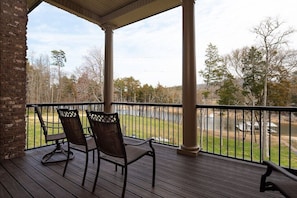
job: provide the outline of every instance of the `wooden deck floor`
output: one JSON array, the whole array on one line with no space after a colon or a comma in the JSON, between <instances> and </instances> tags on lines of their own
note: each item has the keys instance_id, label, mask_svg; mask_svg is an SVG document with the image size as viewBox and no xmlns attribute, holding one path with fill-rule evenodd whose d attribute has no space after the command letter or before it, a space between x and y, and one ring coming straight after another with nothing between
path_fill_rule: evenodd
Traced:
<instances>
[{"instance_id":1,"label":"wooden deck floor","mask_svg":"<svg viewBox=\"0 0 297 198\"><path fill-rule=\"evenodd\" d=\"M259 193L259 186L260 176L266 171L262 165L255 165L235 160L232 160L201 153L195 158L179 155L177 154L175 149L162 146L156 145L157 164L156 179L156 186L152 189L151 184L152 167L151 169L151 158L147 157L129 166L128 173L128 179L126 193L126 197L168 197L172 198L177 197L184 197L188 198L195 197L259 197L283 197L277 192L271 192ZM96 162L93 164L90 158L85 186L81 186L84 164L84 154L75 152L75 157L70 163L64 178L62 175L64 162L57 163L44 166L40 162L41 157L54 147L47 147L38 149L27 151L25 157L9 160L1 161L0 168L0 197L40 197L44 198L49 197L92 197L111 198L120 196L123 182L123 177L120 170L116 172L113 165L106 162L102 162L101 170L95 192L91 192L96 170Z\"/></svg>"}]
</instances>

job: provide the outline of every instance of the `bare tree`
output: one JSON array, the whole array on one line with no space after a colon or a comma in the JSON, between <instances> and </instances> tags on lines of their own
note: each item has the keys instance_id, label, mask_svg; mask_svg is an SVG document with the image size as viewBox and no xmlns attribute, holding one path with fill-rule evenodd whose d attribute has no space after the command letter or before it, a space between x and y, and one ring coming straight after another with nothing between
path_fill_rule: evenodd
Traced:
<instances>
[{"instance_id":1,"label":"bare tree","mask_svg":"<svg viewBox=\"0 0 297 198\"><path fill-rule=\"evenodd\" d=\"M280 53L281 51L285 51L285 47L288 47L288 43L289 43L288 39L291 34L296 31L290 27L285 30L283 28L284 22L282 22L277 18L273 18L269 17L262 21L258 26L254 27L252 31L256 34L259 40L259 49L261 50L265 60L264 79L263 107L267 105L267 98L268 78L269 72L274 71L276 66L279 66L278 63L282 63L285 58L286 60L286 53ZM266 152L266 156L270 155L269 154L267 138L267 115L264 110L263 117L263 123L262 138L263 146L262 161L265 157L265 150Z\"/></svg>"},{"instance_id":2,"label":"bare tree","mask_svg":"<svg viewBox=\"0 0 297 198\"><path fill-rule=\"evenodd\" d=\"M103 55L100 49L94 48L90 50L89 50L87 55L82 58L84 58L84 62L80 67L76 69L76 74L78 74L78 84L77 86L79 98L82 97L85 101L87 97L88 99L86 100L94 100L91 98L93 98L97 101L102 101L103 99L103 84L104 72L103 68L104 60ZM87 91L88 93L85 92Z\"/></svg>"},{"instance_id":3,"label":"bare tree","mask_svg":"<svg viewBox=\"0 0 297 198\"><path fill-rule=\"evenodd\" d=\"M272 67L279 66L287 57L286 53L281 53L282 51L286 51L284 47L288 47L288 42L289 44L288 37L296 31L292 28L289 28L283 31L282 28L284 22L280 22L278 18L273 18L269 17L262 21L258 26L254 27L252 31L256 34L259 40L259 48L262 52L265 59L265 69L264 73L265 77L263 106L267 106L267 77L270 71L274 71Z\"/></svg>"},{"instance_id":4,"label":"bare tree","mask_svg":"<svg viewBox=\"0 0 297 198\"><path fill-rule=\"evenodd\" d=\"M50 90L50 68L49 57L45 55L41 55L37 58L36 59L32 53L30 59L31 60L27 62L27 99L28 103L50 102L51 95Z\"/></svg>"}]
</instances>

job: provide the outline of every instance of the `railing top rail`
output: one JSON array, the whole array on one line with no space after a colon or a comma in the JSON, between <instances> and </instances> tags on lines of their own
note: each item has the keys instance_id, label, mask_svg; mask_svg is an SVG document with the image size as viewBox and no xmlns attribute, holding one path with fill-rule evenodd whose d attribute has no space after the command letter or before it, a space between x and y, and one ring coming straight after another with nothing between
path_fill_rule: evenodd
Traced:
<instances>
[{"instance_id":1,"label":"railing top rail","mask_svg":"<svg viewBox=\"0 0 297 198\"><path fill-rule=\"evenodd\" d=\"M204 108L221 109L226 109L243 110L259 110L276 111L282 111L293 112L297 112L297 107L292 107L274 106L246 106L240 105L242 106L236 105L196 105L196 108Z\"/></svg>"},{"instance_id":2,"label":"railing top rail","mask_svg":"<svg viewBox=\"0 0 297 198\"><path fill-rule=\"evenodd\" d=\"M43 106L56 106L71 105L93 105L104 104L104 102L76 102L74 103L38 103L30 104L26 104L26 107Z\"/></svg>"},{"instance_id":3,"label":"railing top rail","mask_svg":"<svg viewBox=\"0 0 297 198\"><path fill-rule=\"evenodd\" d=\"M234 105L206 105L198 104L197 103L196 108L205 108L220 109L224 109L245 110L259 110L278 111L297 112L297 107L293 107L273 106L254 106ZM149 103L129 102L112 102L112 104L120 105L143 106L157 106L182 107L182 104L166 103ZM72 105L93 105L104 104L104 102L77 102L73 103L42 103L26 104L26 107L43 106L51 106Z\"/></svg>"},{"instance_id":4,"label":"railing top rail","mask_svg":"<svg viewBox=\"0 0 297 198\"><path fill-rule=\"evenodd\" d=\"M133 105L137 106L135 105L140 106L159 106L174 107L182 107L182 104L165 103L147 103L131 102L112 102L112 104L121 105L128 105L135 106Z\"/></svg>"}]
</instances>

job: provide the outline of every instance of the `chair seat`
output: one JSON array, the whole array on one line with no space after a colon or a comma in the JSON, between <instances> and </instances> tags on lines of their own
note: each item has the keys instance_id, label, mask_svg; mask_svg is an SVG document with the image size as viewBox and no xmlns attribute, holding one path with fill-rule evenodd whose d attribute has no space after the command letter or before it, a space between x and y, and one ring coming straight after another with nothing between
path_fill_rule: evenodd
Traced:
<instances>
[{"instance_id":1,"label":"chair seat","mask_svg":"<svg viewBox=\"0 0 297 198\"><path fill-rule=\"evenodd\" d=\"M66 138L66 137L65 133L61 133L57 134L51 134L46 136L46 141L54 141L58 139L62 139Z\"/></svg>"},{"instance_id":2,"label":"chair seat","mask_svg":"<svg viewBox=\"0 0 297 198\"><path fill-rule=\"evenodd\" d=\"M134 146L128 145L126 146L125 146L127 157L127 164L129 164L133 162L150 152L151 151L143 147L138 146ZM124 163L124 158L115 157L108 155L106 155L102 153L100 157L101 159L109 161L117 164L122 166L126 165Z\"/></svg>"},{"instance_id":3,"label":"chair seat","mask_svg":"<svg viewBox=\"0 0 297 198\"><path fill-rule=\"evenodd\" d=\"M263 164L267 165L267 168L265 173L261 176L260 191L261 192L263 192L267 190L277 190L281 193L286 197L296 197L297 193L297 176L284 168L270 161L263 161Z\"/></svg>"},{"instance_id":4,"label":"chair seat","mask_svg":"<svg viewBox=\"0 0 297 198\"><path fill-rule=\"evenodd\" d=\"M266 185L270 185L268 184L275 186L272 188L277 188L281 193L287 197L296 197L297 195L297 182L289 179L288 177L287 180L281 179L283 180L277 179L271 179L267 181L266 180Z\"/></svg>"},{"instance_id":5,"label":"chair seat","mask_svg":"<svg viewBox=\"0 0 297 198\"><path fill-rule=\"evenodd\" d=\"M93 150L97 148L96 143L94 139L95 138L90 137L86 139L86 141L88 146L88 150ZM85 152L86 148L86 146L84 145L79 145L70 143L70 147L76 150L77 150Z\"/></svg>"}]
</instances>

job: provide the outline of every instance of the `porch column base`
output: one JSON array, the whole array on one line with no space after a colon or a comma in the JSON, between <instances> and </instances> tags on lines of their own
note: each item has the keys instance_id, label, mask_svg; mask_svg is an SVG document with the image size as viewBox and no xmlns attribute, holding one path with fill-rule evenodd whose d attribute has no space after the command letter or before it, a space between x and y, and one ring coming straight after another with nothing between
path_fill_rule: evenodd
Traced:
<instances>
[{"instance_id":1,"label":"porch column base","mask_svg":"<svg viewBox=\"0 0 297 198\"><path fill-rule=\"evenodd\" d=\"M198 147L186 147L182 145L183 146L179 146L181 147L177 149L177 154L185 155L193 157L196 157L201 149Z\"/></svg>"}]
</instances>

